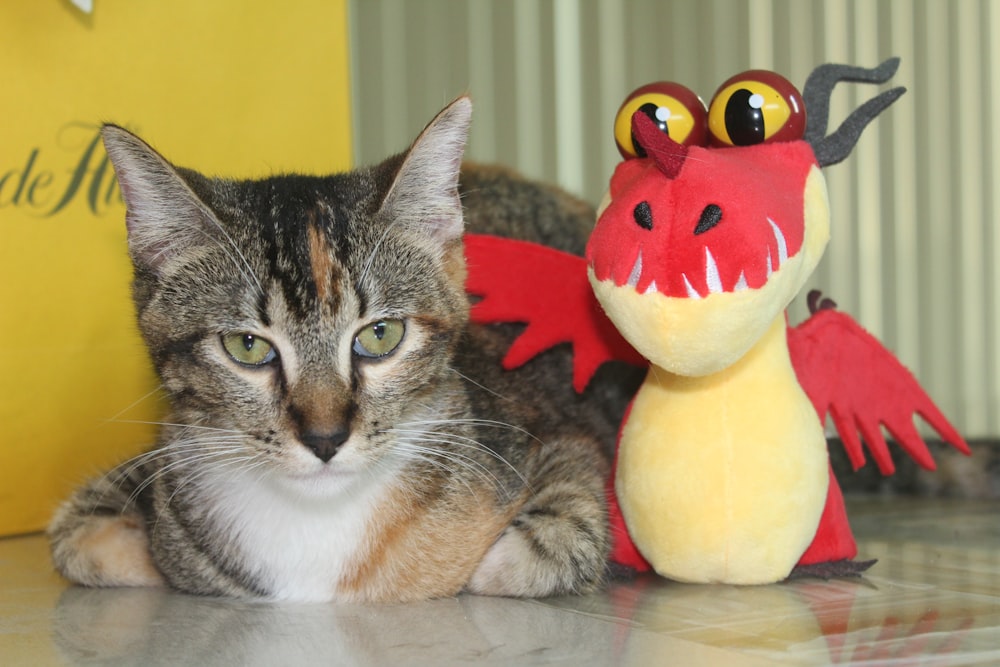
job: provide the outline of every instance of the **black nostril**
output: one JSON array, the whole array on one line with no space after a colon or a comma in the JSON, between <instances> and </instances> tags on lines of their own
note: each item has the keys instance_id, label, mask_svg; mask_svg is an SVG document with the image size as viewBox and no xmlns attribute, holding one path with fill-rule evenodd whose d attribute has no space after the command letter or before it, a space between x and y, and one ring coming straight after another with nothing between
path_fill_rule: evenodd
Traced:
<instances>
[{"instance_id":1,"label":"black nostril","mask_svg":"<svg viewBox=\"0 0 1000 667\"><path fill-rule=\"evenodd\" d=\"M315 454L319 459L325 463L330 461L336 454L340 447L345 443L349 436L349 432L345 430L329 433L315 433L311 432L302 434L300 437L301 442Z\"/></svg>"},{"instance_id":2,"label":"black nostril","mask_svg":"<svg viewBox=\"0 0 1000 667\"><path fill-rule=\"evenodd\" d=\"M722 220L722 210L717 204L709 204L703 210L694 231L695 236L708 231L717 225Z\"/></svg>"},{"instance_id":3,"label":"black nostril","mask_svg":"<svg viewBox=\"0 0 1000 667\"><path fill-rule=\"evenodd\" d=\"M633 216L636 223L641 227L647 230L652 230L653 226L653 222L651 210L648 202L643 201L636 205L633 211Z\"/></svg>"}]
</instances>

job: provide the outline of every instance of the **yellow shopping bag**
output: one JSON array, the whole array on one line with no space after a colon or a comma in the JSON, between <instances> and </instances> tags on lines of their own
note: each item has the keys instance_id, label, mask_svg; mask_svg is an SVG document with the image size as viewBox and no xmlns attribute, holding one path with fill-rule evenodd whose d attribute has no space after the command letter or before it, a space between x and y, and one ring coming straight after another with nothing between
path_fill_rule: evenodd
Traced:
<instances>
[{"instance_id":1,"label":"yellow shopping bag","mask_svg":"<svg viewBox=\"0 0 1000 667\"><path fill-rule=\"evenodd\" d=\"M97 132L102 121L111 121L135 130L175 163L222 176L260 176L279 171L322 173L348 168L350 157L346 0L305 0L293 3L243 0L98 0L88 15L66 0L0 3L0 67L4 73L0 130L0 426L0 536L43 528L55 504L84 478L142 449L154 439L153 421L163 412L162 397L137 333L129 295L130 268L125 240L124 207Z\"/></svg>"}]
</instances>

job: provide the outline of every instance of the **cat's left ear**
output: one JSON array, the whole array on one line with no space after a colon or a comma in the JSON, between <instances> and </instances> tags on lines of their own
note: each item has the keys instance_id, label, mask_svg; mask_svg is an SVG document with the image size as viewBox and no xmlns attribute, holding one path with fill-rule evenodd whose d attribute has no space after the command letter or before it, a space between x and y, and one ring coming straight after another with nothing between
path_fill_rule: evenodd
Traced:
<instances>
[{"instance_id":1,"label":"cat's left ear","mask_svg":"<svg viewBox=\"0 0 1000 667\"><path fill-rule=\"evenodd\" d=\"M426 127L410 147L381 208L397 224L401 223L420 233L425 233L442 247L452 241L459 240L465 227L458 189L459 174L471 119L472 100L463 95L445 107Z\"/></svg>"}]
</instances>

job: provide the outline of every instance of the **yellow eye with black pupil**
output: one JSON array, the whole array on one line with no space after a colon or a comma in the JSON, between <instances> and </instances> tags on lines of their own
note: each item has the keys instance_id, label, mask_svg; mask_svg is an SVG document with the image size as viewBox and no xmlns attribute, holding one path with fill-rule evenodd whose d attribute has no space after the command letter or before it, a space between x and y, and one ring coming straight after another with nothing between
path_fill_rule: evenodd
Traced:
<instances>
[{"instance_id":1,"label":"yellow eye with black pupil","mask_svg":"<svg viewBox=\"0 0 1000 667\"><path fill-rule=\"evenodd\" d=\"M717 91L709 107L708 124L712 144L716 146L745 146L782 141L793 141L803 137L805 126L805 112L800 93L788 80L773 72L760 70L752 70L730 78Z\"/></svg>"},{"instance_id":2,"label":"yellow eye with black pupil","mask_svg":"<svg viewBox=\"0 0 1000 667\"><path fill-rule=\"evenodd\" d=\"M273 345L265 339L248 333L235 333L222 335L222 343L225 350L232 359L242 365L258 367L265 365L275 360L277 355Z\"/></svg>"},{"instance_id":3,"label":"yellow eye with black pupil","mask_svg":"<svg viewBox=\"0 0 1000 667\"><path fill-rule=\"evenodd\" d=\"M635 140L632 134L632 117L638 111L643 112L666 134L675 142L686 145L703 145L707 139L705 104L692 91L677 83L660 81L642 86L631 93L621 105L616 115L614 126L615 142L624 159L647 156L645 150Z\"/></svg>"},{"instance_id":4,"label":"yellow eye with black pupil","mask_svg":"<svg viewBox=\"0 0 1000 667\"><path fill-rule=\"evenodd\" d=\"M369 324L362 328L356 336L353 345L353 352L360 357L369 358L381 358L393 353L402 341L405 331L405 326L402 320L394 319L384 319Z\"/></svg>"}]
</instances>

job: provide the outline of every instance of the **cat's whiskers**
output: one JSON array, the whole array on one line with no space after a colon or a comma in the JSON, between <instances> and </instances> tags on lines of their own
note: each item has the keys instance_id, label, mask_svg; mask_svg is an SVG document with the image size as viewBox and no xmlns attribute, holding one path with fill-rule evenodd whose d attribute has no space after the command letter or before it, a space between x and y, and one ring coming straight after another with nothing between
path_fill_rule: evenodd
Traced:
<instances>
[{"instance_id":1,"label":"cat's whiskers","mask_svg":"<svg viewBox=\"0 0 1000 667\"><path fill-rule=\"evenodd\" d=\"M134 457L122 463L113 472L117 473L112 483L118 486L128 477L140 467L154 461L158 458L165 457L185 449L200 450L206 449L206 445L229 445L234 444L229 436L217 436L212 438L191 438L175 440L162 447L155 448Z\"/></svg>"},{"instance_id":2,"label":"cat's whiskers","mask_svg":"<svg viewBox=\"0 0 1000 667\"><path fill-rule=\"evenodd\" d=\"M266 465L267 461L257 453L253 453L240 457L227 458L221 461L214 462L210 465L199 465L198 469L178 480L176 487L168 498L167 505L171 504L175 496L183 489L210 473L215 472L224 472L230 481L236 478ZM235 468L232 472L227 468Z\"/></svg>"},{"instance_id":3,"label":"cat's whiskers","mask_svg":"<svg viewBox=\"0 0 1000 667\"><path fill-rule=\"evenodd\" d=\"M107 489L98 497L98 505L106 500L107 494L113 491L120 491L126 484L137 470L166 456L170 453L162 448L157 448L133 457L125 461L104 475L108 485ZM204 446L197 443L178 443L171 449L180 450L187 448L199 451L203 450ZM122 509L126 511L138 495L138 491L134 489L128 494L128 501ZM138 486L145 488L145 476ZM91 513L97 508L96 503Z\"/></svg>"},{"instance_id":4,"label":"cat's whiskers","mask_svg":"<svg viewBox=\"0 0 1000 667\"><path fill-rule=\"evenodd\" d=\"M468 469L479 478L497 489L503 488L498 479L480 464L466 457L456 457L454 453L423 446L412 442L405 442L400 445L397 451L408 459L421 461L435 468L451 475L452 480L457 479L469 492L468 498L478 498L471 484L460 475L455 475L456 467Z\"/></svg>"},{"instance_id":5,"label":"cat's whiskers","mask_svg":"<svg viewBox=\"0 0 1000 667\"><path fill-rule=\"evenodd\" d=\"M164 389L164 384L159 384L153 389L140 397L114 415L107 419L105 423L146 423L141 421L121 420L121 416L125 414L157 393ZM168 395L164 394L160 400L166 399Z\"/></svg>"},{"instance_id":6,"label":"cat's whiskers","mask_svg":"<svg viewBox=\"0 0 1000 667\"><path fill-rule=\"evenodd\" d=\"M507 460L472 438L436 431L409 429L397 429L393 428L386 431L401 436L395 443L396 450L405 453L419 453L425 461L431 456L472 472L499 492L511 497L511 491L494 472L471 456L453 449L458 447L485 452L511 469L519 480L530 490L530 485L523 475ZM427 445L438 445L437 447Z\"/></svg>"},{"instance_id":7,"label":"cat's whiskers","mask_svg":"<svg viewBox=\"0 0 1000 667\"><path fill-rule=\"evenodd\" d=\"M162 428L177 428L181 430L180 434L176 435L165 444L134 457L131 462L146 456L154 456L165 451L185 446L190 443L212 442L213 439L228 440L234 436L245 437L245 433L239 430L193 424L162 421L138 420L116 420L116 423L138 424L156 426ZM181 435L186 431L207 431L220 435L207 436L199 434L188 436Z\"/></svg>"},{"instance_id":8,"label":"cat's whiskers","mask_svg":"<svg viewBox=\"0 0 1000 667\"><path fill-rule=\"evenodd\" d=\"M391 433L406 436L419 436L422 442L434 442L481 451L508 467L526 487L530 486L527 479L518 471L516 467L496 452L471 437L452 433L419 429L407 429L394 428L386 430ZM438 423L451 423L446 420L442 420ZM503 425L499 422L491 425Z\"/></svg>"},{"instance_id":9,"label":"cat's whiskers","mask_svg":"<svg viewBox=\"0 0 1000 667\"><path fill-rule=\"evenodd\" d=\"M187 466L199 466L205 468L219 464L223 464L233 459L234 452L245 451L241 448L220 446L208 451L200 450L192 454L185 454L180 458L158 468L144 479L129 496L127 504L129 505L150 485L163 476L177 469Z\"/></svg>"},{"instance_id":10,"label":"cat's whiskers","mask_svg":"<svg viewBox=\"0 0 1000 667\"><path fill-rule=\"evenodd\" d=\"M125 507L130 506L143 491L157 479L180 466L191 465L217 464L229 460L246 458L248 454L246 446L247 434L235 430L191 425L165 423L162 425L181 427L181 433L166 444L132 458L115 469L115 478L108 480L113 488L120 488L132 476L135 471L159 461L170 461L165 465L160 465L151 473L144 475L143 479L129 495ZM260 454L250 453L251 458Z\"/></svg>"},{"instance_id":11,"label":"cat's whiskers","mask_svg":"<svg viewBox=\"0 0 1000 667\"><path fill-rule=\"evenodd\" d=\"M106 474L108 480L112 488L120 488L136 470L160 457L185 448L202 449L208 444L215 441L205 436L200 436L196 438L178 438L163 446L153 448L124 461ZM107 421L114 423L150 425L152 426L211 431L227 435L213 436L221 441L230 441L232 435L244 435L241 431L198 425L161 421L139 420L126 420L120 419L116 416ZM125 412L160 389L162 385L125 409L119 415ZM103 503L106 494L102 494L99 499Z\"/></svg>"},{"instance_id":12,"label":"cat's whiskers","mask_svg":"<svg viewBox=\"0 0 1000 667\"><path fill-rule=\"evenodd\" d=\"M137 424L164 427L175 427L183 429L204 430L208 430L223 433L246 435L243 431L235 429L230 429L196 424L146 420L125 420L112 418L110 421L123 424Z\"/></svg>"},{"instance_id":13,"label":"cat's whiskers","mask_svg":"<svg viewBox=\"0 0 1000 667\"><path fill-rule=\"evenodd\" d=\"M414 420L399 424L402 426L424 426L451 425L463 425L505 428L525 435L539 443L544 444L543 441L526 429L517 425L496 420L477 418L449 418L445 419L436 419Z\"/></svg>"},{"instance_id":14,"label":"cat's whiskers","mask_svg":"<svg viewBox=\"0 0 1000 667\"><path fill-rule=\"evenodd\" d=\"M509 398L486 386L476 381L452 367L448 367L448 370L459 376L463 380L485 391L499 399L505 401L509 401Z\"/></svg>"}]
</instances>

